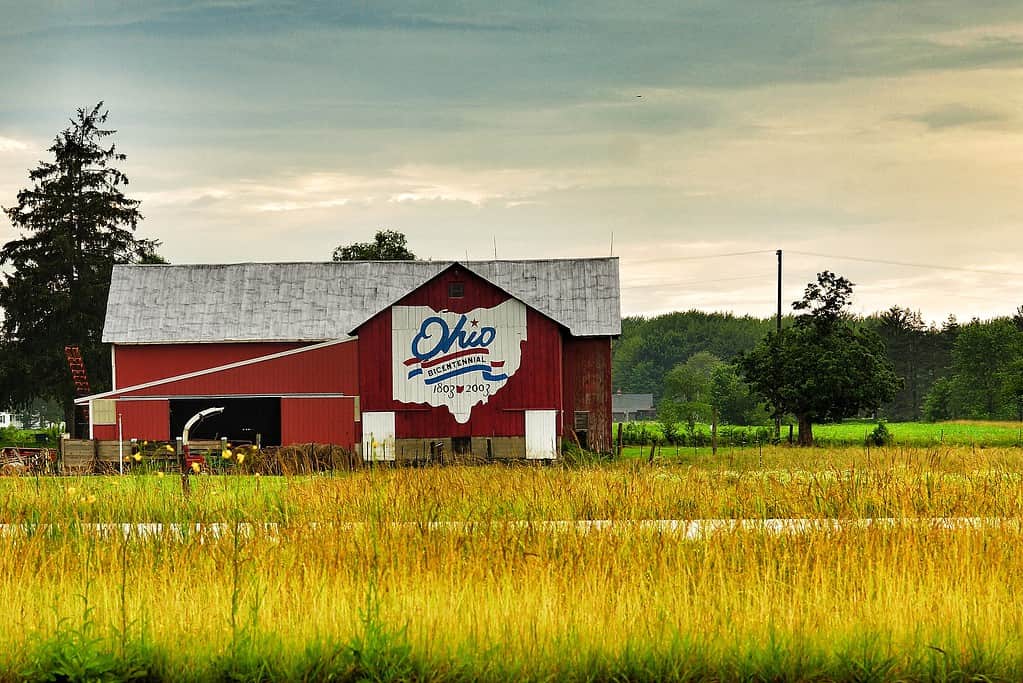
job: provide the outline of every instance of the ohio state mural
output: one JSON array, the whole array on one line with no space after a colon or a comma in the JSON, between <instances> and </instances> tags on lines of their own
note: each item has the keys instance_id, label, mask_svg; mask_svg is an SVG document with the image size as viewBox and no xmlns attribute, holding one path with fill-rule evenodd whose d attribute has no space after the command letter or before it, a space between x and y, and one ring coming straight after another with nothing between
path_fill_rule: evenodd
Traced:
<instances>
[{"instance_id":1,"label":"ohio state mural","mask_svg":"<svg viewBox=\"0 0 1023 683\"><path fill-rule=\"evenodd\" d=\"M527 338L526 307L522 302L510 299L492 308L478 308L463 314L440 311L424 306L392 306L393 398L397 401L447 407L458 423L467 423L474 406L487 403L519 369L521 358L521 345Z\"/></svg>"}]
</instances>

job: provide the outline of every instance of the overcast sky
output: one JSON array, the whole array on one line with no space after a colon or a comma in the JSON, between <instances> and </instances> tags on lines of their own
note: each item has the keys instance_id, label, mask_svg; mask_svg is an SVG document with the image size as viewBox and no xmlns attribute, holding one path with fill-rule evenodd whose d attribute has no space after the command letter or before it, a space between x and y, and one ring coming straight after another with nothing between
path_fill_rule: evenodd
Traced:
<instances>
[{"instance_id":1,"label":"overcast sky","mask_svg":"<svg viewBox=\"0 0 1023 683\"><path fill-rule=\"evenodd\" d=\"M1023 298L1023 2L1013 1L729 0L654 2L459 3L258 1L170 2L145 10L136 2L0 2L0 204L8 207L75 108L105 100L131 182L128 194L143 201L141 235L163 240L162 253L174 263L329 259L335 245L369 239L381 227L404 231L415 254L436 259L492 258L526 258L608 255L621 256L624 314L645 314L692 308L768 315L774 308L775 249L784 249L786 306L818 269L832 269L856 281L855 308L866 313L898 304L918 309L930 320L1011 313ZM956 267L932 269L842 259L838 256ZM15 236L6 219L0 219L0 241Z\"/></svg>"}]
</instances>

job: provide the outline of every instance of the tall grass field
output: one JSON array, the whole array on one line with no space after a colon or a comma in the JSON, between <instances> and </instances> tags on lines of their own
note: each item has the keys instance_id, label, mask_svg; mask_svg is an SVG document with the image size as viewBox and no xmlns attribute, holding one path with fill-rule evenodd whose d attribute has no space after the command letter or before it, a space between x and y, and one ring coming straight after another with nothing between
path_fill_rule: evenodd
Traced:
<instances>
[{"instance_id":1,"label":"tall grass field","mask_svg":"<svg viewBox=\"0 0 1023 683\"><path fill-rule=\"evenodd\" d=\"M927 448L765 449L715 458L632 460L569 467L522 465L366 470L295 478L196 476L188 499L173 476L0 479L0 617L7 645L0 650L0 678L11 680L639 680L1020 680L1023 676L1023 496L1023 449L947 447ZM751 526L724 526L691 536L649 520L802 518L823 523L788 531ZM984 523L951 526L941 521L966 518Z\"/></svg>"}]
</instances>

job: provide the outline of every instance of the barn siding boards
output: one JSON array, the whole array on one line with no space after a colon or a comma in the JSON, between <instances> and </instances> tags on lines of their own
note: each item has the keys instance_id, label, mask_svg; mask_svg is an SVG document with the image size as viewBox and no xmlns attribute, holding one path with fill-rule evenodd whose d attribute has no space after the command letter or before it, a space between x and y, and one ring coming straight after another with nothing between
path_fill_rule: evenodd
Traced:
<instances>
[{"instance_id":1,"label":"barn siding boards","mask_svg":"<svg viewBox=\"0 0 1023 683\"><path fill-rule=\"evenodd\" d=\"M299 352L276 358L137 389L126 388L119 391L118 395L135 397L154 396L203 396L258 395L277 396L287 394L343 394L352 396L358 394L358 341L352 340L345 342Z\"/></svg>"},{"instance_id":2,"label":"barn siding boards","mask_svg":"<svg viewBox=\"0 0 1023 683\"><path fill-rule=\"evenodd\" d=\"M566 337L564 341L564 392L565 398L563 418L564 434L569 434L574 425L574 413L580 411L588 413L587 448L599 452L610 452L612 445L611 378L611 344L608 338L578 338Z\"/></svg>"},{"instance_id":3,"label":"barn siding boards","mask_svg":"<svg viewBox=\"0 0 1023 683\"><path fill-rule=\"evenodd\" d=\"M614 258L589 259L443 262L427 261L312 263L259 263L216 265L117 265L112 272L103 337L105 343L128 344L319 341L342 338L390 305L453 266L466 269L566 327L576 336L613 336L621 333L618 260ZM128 386L119 376L118 386Z\"/></svg>"},{"instance_id":4,"label":"barn siding boards","mask_svg":"<svg viewBox=\"0 0 1023 683\"><path fill-rule=\"evenodd\" d=\"M362 359L360 363L361 411L394 411L396 439L450 437L523 436L525 427L524 410L560 410L562 401L562 339L561 328L553 321L533 309L526 308L528 337L521 347L521 363L519 369L487 403L473 406L469 422L458 424L446 406L434 407L423 404L402 403L393 400L392 310L389 306L357 330ZM508 294L464 268L453 267L415 291L395 302L395 306L427 306L438 311L446 309L456 313L465 313L481 307L491 308L509 299ZM464 296L457 298L448 297L449 283L464 282Z\"/></svg>"},{"instance_id":5,"label":"barn siding boards","mask_svg":"<svg viewBox=\"0 0 1023 683\"><path fill-rule=\"evenodd\" d=\"M232 343L121 345L115 345L115 364L118 386L127 387L251 359L301 347L302 343L272 343Z\"/></svg>"},{"instance_id":6,"label":"barn siding boards","mask_svg":"<svg viewBox=\"0 0 1023 683\"><path fill-rule=\"evenodd\" d=\"M354 412L355 398L281 398L281 439L283 444L310 443L333 444L351 450L357 441Z\"/></svg>"},{"instance_id":7,"label":"barn siding boards","mask_svg":"<svg viewBox=\"0 0 1023 683\"><path fill-rule=\"evenodd\" d=\"M169 428L169 400L148 400L142 401L116 400L116 411L121 417L122 436L126 442L133 438L141 440L170 441ZM118 436L118 427L116 423L109 425L93 425L93 437L98 440L116 440Z\"/></svg>"}]
</instances>

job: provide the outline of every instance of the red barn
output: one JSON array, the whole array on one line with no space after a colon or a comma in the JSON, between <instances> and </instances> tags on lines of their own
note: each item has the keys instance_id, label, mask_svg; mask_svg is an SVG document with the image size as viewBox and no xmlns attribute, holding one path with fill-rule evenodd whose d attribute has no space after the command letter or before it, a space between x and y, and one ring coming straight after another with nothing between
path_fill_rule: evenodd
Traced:
<instances>
[{"instance_id":1,"label":"red barn","mask_svg":"<svg viewBox=\"0 0 1023 683\"><path fill-rule=\"evenodd\" d=\"M440 261L117 266L113 271L103 341L112 344L113 390L78 400L89 405L91 438L116 440L119 426L125 439L171 440L180 434L185 421L201 409L222 405L224 412L204 423L199 436L277 444L330 443L361 450L364 459L409 460L439 453L499 458L555 458L563 438L600 451L611 450L611 339L621 332L617 258L521 261L444 262Z\"/></svg>"}]
</instances>

